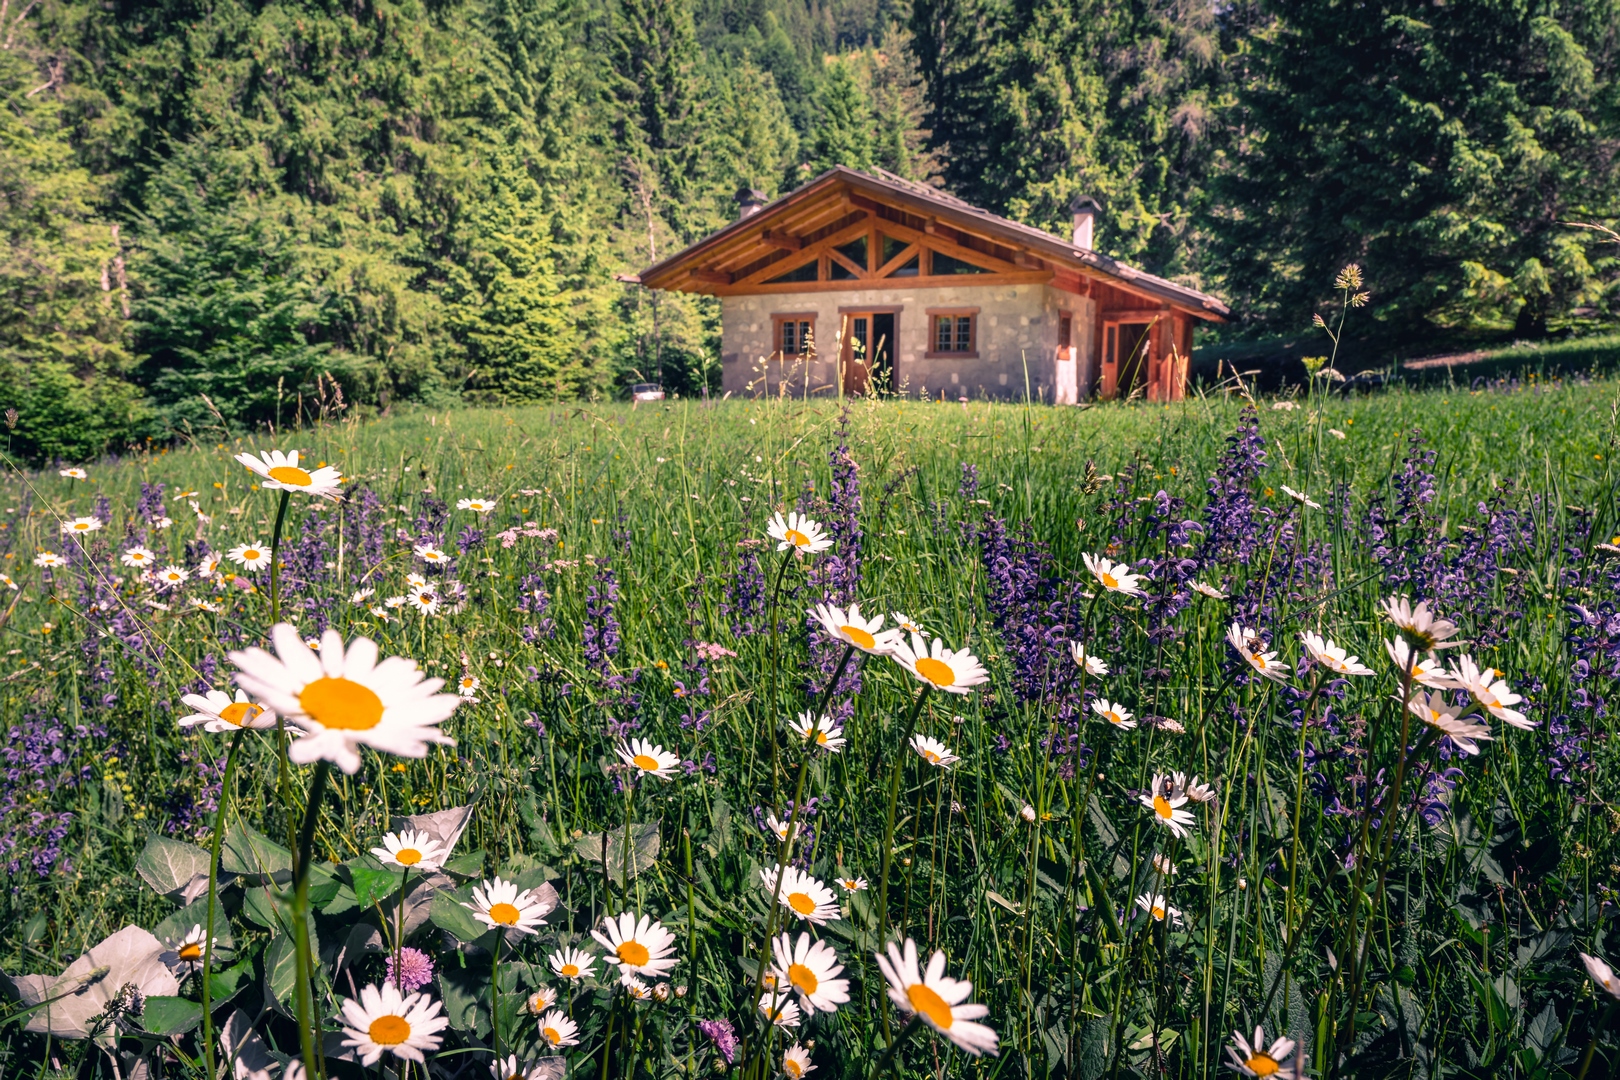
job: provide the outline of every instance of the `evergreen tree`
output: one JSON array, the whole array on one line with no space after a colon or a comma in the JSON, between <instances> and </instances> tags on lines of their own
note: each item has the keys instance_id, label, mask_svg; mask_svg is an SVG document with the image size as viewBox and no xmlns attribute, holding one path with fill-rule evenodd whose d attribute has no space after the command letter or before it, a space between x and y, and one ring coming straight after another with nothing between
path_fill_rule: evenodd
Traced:
<instances>
[{"instance_id":1,"label":"evergreen tree","mask_svg":"<svg viewBox=\"0 0 1620 1080\"><path fill-rule=\"evenodd\" d=\"M1270 0L1244 59L1248 72L1226 124L1244 137L1232 140L1214 219L1228 290L1239 308L1293 325L1324 295L1341 265L1360 261L1373 291L1376 315L1395 333L1438 325L1514 324L1521 333L1540 333L1548 318L1577 304L1615 303L1612 271L1605 277L1590 238L1559 223L1620 214L1620 182L1612 154L1620 128L1615 67L1620 7L1611 0L1590 0L1553 7L1489 3L1440 5L1414 0L1385 0L1371 7Z\"/></svg>"},{"instance_id":2,"label":"evergreen tree","mask_svg":"<svg viewBox=\"0 0 1620 1080\"><path fill-rule=\"evenodd\" d=\"M807 171L812 177L837 164L869 172L874 166L874 120L870 104L846 62L840 59L829 62L826 76L816 97L820 114L811 137Z\"/></svg>"}]
</instances>

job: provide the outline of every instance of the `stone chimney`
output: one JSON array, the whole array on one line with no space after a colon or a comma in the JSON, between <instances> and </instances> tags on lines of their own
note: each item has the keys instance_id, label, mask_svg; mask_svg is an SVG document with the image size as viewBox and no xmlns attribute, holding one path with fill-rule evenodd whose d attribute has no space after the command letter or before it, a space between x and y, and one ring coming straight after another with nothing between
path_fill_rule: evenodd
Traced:
<instances>
[{"instance_id":1,"label":"stone chimney","mask_svg":"<svg viewBox=\"0 0 1620 1080\"><path fill-rule=\"evenodd\" d=\"M744 187L738 190L735 196L739 209L739 220L748 218L759 212L768 200L764 192L757 189Z\"/></svg>"},{"instance_id":2,"label":"stone chimney","mask_svg":"<svg viewBox=\"0 0 1620 1080\"><path fill-rule=\"evenodd\" d=\"M1076 247L1085 250L1093 250L1095 221L1101 210L1100 205L1091 197L1082 195L1076 197L1071 204L1073 227L1073 242Z\"/></svg>"}]
</instances>

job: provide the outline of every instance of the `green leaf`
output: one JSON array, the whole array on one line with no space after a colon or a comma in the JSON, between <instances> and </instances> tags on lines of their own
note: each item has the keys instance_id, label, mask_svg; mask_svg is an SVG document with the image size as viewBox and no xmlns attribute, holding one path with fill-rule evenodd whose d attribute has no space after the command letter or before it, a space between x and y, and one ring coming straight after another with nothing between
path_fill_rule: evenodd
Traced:
<instances>
[{"instance_id":1,"label":"green leaf","mask_svg":"<svg viewBox=\"0 0 1620 1080\"><path fill-rule=\"evenodd\" d=\"M398 893L403 873L385 869L369 858L352 860L345 864L352 880L357 906L368 909L378 902Z\"/></svg>"},{"instance_id":2,"label":"green leaf","mask_svg":"<svg viewBox=\"0 0 1620 1080\"><path fill-rule=\"evenodd\" d=\"M450 874L465 878L471 878L480 877L483 872L485 857L484 853L481 849L477 851L465 853L449 860L444 864L443 869Z\"/></svg>"},{"instance_id":3,"label":"green leaf","mask_svg":"<svg viewBox=\"0 0 1620 1080\"><path fill-rule=\"evenodd\" d=\"M166 1036L183 1034L200 1024L202 1016L201 1005L184 998L163 996L150 996L145 999L141 1022L145 1030L153 1034Z\"/></svg>"},{"instance_id":4,"label":"green leaf","mask_svg":"<svg viewBox=\"0 0 1620 1080\"><path fill-rule=\"evenodd\" d=\"M153 935L164 942L175 942L188 933L194 926L206 929L207 923L208 901L204 896L169 916L152 929ZM229 920L217 894L214 903L214 932L216 950L231 947L233 942Z\"/></svg>"},{"instance_id":5,"label":"green leaf","mask_svg":"<svg viewBox=\"0 0 1620 1080\"><path fill-rule=\"evenodd\" d=\"M487 980L470 971L447 966L441 969L438 977L445 1016L457 1031L477 1033L488 1028L488 1019L481 1006L488 998Z\"/></svg>"},{"instance_id":6,"label":"green leaf","mask_svg":"<svg viewBox=\"0 0 1620 1080\"><path fill-rule=\"evenodd\" d=\"M279 934L289 926L285 913L279 910L280 902L276 896L274 886L257 885L246 888L243 895L242 915L257 925L269 930L274 934Z\"/></svg>"},{"instance_id":7,"label":"green leaf","mask_svg":"<svg viewBox=\"0 0 1620 1080\"><path fill-rule=\"evenodd\" d=\"M277 1010L290 1017L294 1015L294 997L297 979L296 948L292 937L284 934L274 938L266 950L264 957L264 988L268 999Z\"/></svg>"},{"instance_id":8,"label":"green leaf","mask_svg":"<svg viewBox=\"0 0 1620 1080\"><path fill-rule=\"evenodd\" d=\"M291 872L293 859L290 851L250 827L237 822L225 835L222 846L222 867L235 873L265 877Z\"/></svg>"},{"instance_id":9,"label":"green leaf","mask_svg":"<svg viewBox=\"0 0 1620 1080\"><path fill-rule=\"evenodd\" d=\"M985 893L986 898L1016 915L1022 916L1024 911L1021 905L1004 897L996 891L987 889Z\"/></svg>"},{"instance_id":10,"label":"green leaf","mask_svg":"<svg viewBox=\"0 0 1620 1080\"><path fill-rule=\"evenodd\" d=\"M491 931L474 918L469 910L461 906L453 892L441 891L432 897L429 918L437 928L450 933L463 943L472 943Z\"/></svg>"},{"instance_id":11,"label":"green leaf","mask_svg":"<svg viewBox=\"0 0 1620 1080\"><path fill-rule=\"evenodd\" d=\"M575 847L576 853L600 872L605 860L608 875L615 881L630 879L653 865L661 845L660 827L658 822L633 824L630 828L630 847L628 859L625 854L624 829L589 834L577 841ZM604 860L604 839L606 847Z\"/></svg>"},{"instance_id":12,"label":"green leaf","mask_svg":"<svg viewBox=\"0 0 1620 1080\"><path fill-rule=\"evenodd\" d=\"M210 853L201 847L154 834L150 839L138 859L135 868L140 877L156 892L164 895L181 893L198 877L207 878L210 864Z\"/></svg>"},{"instance_id":13,"label":"green leaf","mask_svg":"<svg viewBox=\"0 0 1620 1080\"><path fill-rule=\"evenodd\" d=\"M347 912L358 906L356 895L352 887L339 882L339 886L330 900L320 908L325 915L335 915Z\"/></svg>"},{"instance_id":14,"label":"green leaf","mask_svg":"<svg viewBox=\"0 0 1620 1080\"><path fill-rule=\"evenodd\" d=\"M209 978L210 996L211 1005L216 1008L233 998L249 984L253 968L253 958L245 955L230 967L213 971Z\"/></svg>"}]
</instances>

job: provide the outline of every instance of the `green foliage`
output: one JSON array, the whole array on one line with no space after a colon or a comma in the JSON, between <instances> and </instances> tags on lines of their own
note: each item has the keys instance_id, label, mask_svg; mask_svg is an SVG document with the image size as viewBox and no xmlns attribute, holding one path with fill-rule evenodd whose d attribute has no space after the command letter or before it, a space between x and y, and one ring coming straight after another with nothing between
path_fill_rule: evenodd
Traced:
<instances>
[{"instance_id":1,"label":"green foliage","mask_svg":"<svg viewBox=\"0 0 1620 1080\"><path fill-rule=\"evenodd\" d=\"M846 63L834 60L828 67L827 75L818 93L819 117L810 141L809 172L817 174L836 165L869 172L874 163L874 119L871 106Z\"/></svg>"}]
</instances>

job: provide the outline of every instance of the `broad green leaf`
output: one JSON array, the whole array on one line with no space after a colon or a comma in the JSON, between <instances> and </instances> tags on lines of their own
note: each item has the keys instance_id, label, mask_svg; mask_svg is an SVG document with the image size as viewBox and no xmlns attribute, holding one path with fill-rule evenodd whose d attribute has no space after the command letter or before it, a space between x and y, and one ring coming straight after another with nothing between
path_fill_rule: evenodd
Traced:
<instances>
[{"instance_id":1,"label":"broad green leaf","mask_svg":"<svg viewBox=\"0 0 1620 1080\"><path fill-rule=\"evenodd\" d=\"M266 836L239 822L235 824L227 832L222 843L222 867L236 873L263 877L290 872L292 867L292 853Z\"/></svg>"},{"instance_id":2,"label":"broad green leaf","mask_svg":"<svg viewBox=\"0 0 1620 1080\"><path fill-rule=\"evenodd\" d=\"M441 890L432 897L429 920L440 929L448 932L464 943L474 943L490 929L476 920L468 909L464 908L453 893Z\"/></svg>"},{"instance_id":3,"label":"broad green leaf","mask_svg":"<svg viewBox=\"0 0 1620 1080\"><path fill-rule=\"evenodd\" d=\"M627 858L625 851L625 834L623 828L605 833L588 834L576 842L575 850L580 857L600 870L605 861L608 874L615 881L633 878L654 864L661 845L660 829L657 822L633 824L630 829L630 850ZM606 847L604 858L604 839Z\"/></svg>"},{"instance_id":4,"label":"broad green leaf","mask_svg":"<svg viewBox=\"0 0 1620 1080\"><path fill-rule=\"evenodd\" d=\"M232 966L214 971L210 976L210 995L211 1005L217 1007L228 1001L249 985L253 969L253 957L244 955Z\"/></svg>"},{"instance_id":5,"label":"broad green leaf","mask_svg":"<svg viewBox=\"0 0 1620 1080\"><path fill-rule=\"evenodd\" d=\"M484 852L480 850L466 853L448 860L442 867L448 873L465 878L480 877L483 873L485 858Z\"/></svg>"},{"instance_id":6,"label":"broad green leaf","mask_svg":"<svg viewBox=\"0 0 1620 1080\"><path fill-rule=\"evenodd\" d=\"M987 899L1018 916L1022 916L1024 912L1022 905L1010 900L993 890L986 889L985 895Z\"/></svg>"},{"instance_id":7,"label":"broad green leaf","mask_svg":"<svg viewBox=\"0 0 1620 1080\"><path fill-rule=\"evenodd\" d=\"M166 918L153 929L154 936L167 943L176 942L186 935L194 926L206 929L208 905L206 896L200 898ZM214 905L214 932L216 950L233 946L230 922L223 906L216 894Z\"/></svg>"},{"instance_id":8,"label":"broad green leaf","mask_svg":"<svg viewBox=\"0 0 1620 1080\"><path fill-rule=\"evenodd\" d=\"M138 874L155 892L165 895L183 893L199 875L206 883L210 862L210 853L198 846L153 834L139 857L135 867Z\"/></svg>"},{"instance_id":9,"label":"broad green leaf","mask_svg":"<svg viewBox=\"0 0 1620 1080\"><path fill-rule=\"evenodd\" d=\"M294 942L291 936L283 934L274 938L266 950L264 957L264 986L267 998L277 1010L290 1017L294 1015L297 967Z\"/></svg>"},{"instance_id":10,"label":"broad green leaf","mask_svg":"<svg viewBox=\"0 0 1620 1080\"><path fill-rule=\"evenodd\" d=\"M202 1016L201 1005L184 998L167 996L150 996L145 999L141 1022L146 1031L156 1035L177 1035L185 1033L200 1024Z\"/></svg>"},{"instance_id":11,"label":"broad green leaf","mask_svg":"<svg viewBox=\"0 0 1620 1080\"><path fill-rule=\"evenodd\" d=\"M358 906L369 910L377 902L388 899L398 893L403 874L377 866L373 860L357 859L345 864L349 872Z\"/></svg>"},{"instance_id":12,"label":"broad green leaf","mask_svg":"<svg viewBox=\"0 0 1620 1080\"><path fill-rule=\"evenodd\" d=\"M488 1001L488 980L472 971L451 966L441 967L438 975L445 1015L452 1027L459 1031L476 1033L489 1028L487 1014L481 1006Z\"/></svg>"}]
</instances>

